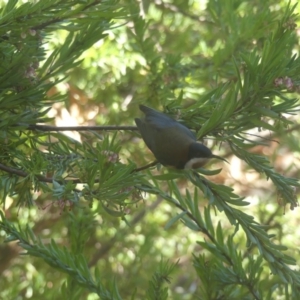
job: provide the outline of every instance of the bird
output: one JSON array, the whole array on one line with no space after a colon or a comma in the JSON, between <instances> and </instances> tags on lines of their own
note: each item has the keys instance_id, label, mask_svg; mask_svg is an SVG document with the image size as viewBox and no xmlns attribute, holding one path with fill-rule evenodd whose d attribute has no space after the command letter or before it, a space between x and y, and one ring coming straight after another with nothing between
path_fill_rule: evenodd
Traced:
<instances>
[{"instance_id":1,"label":"bird","mask_svg":"<svg viewBox=\"0 0 300 300\"><path fill-rule=\"evenodd\" d=\"M145 114L145 118L135 118L135 122L144 142L154 155L158 162L165 166L175 167L177 169L196 169L202 167L207 163L209 159L214 158L228 162L223 158L213 154L211 150L204 145L198 142L194 133L189 129L180 123L165 114L144 105L139 105L140 110Z\"/></svg>"}]
</instances>

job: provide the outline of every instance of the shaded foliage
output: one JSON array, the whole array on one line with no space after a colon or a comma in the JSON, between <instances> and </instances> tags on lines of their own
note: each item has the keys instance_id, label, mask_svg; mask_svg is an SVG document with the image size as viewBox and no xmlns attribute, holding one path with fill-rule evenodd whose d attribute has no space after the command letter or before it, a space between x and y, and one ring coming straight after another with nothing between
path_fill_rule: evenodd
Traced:
<instances>
[{"instance_id":1,"label":"shaded foliage","mask_svg":"<svg viewBox=\"0 0 300 300\"><path fill-rule=\"evenodd\" d=\"M289 211L283 216L286 207L296 209L299 172L298 162L290 158L299 154L297 113L299 109L299 49L297 35L297 7L283 1L215 1L154 1L40 1L24 3L13 0L1 3L0 50L2 58L0 73L0 137L1 141L0 182L2 209L0 225L2 240L10 243L2 244L0 270L5 276L0 289L1 298L12 299L16 297L55 299L60 295L65 299L270 299L279 296L294 300L299 297L300 276L296 266L299 259L297 232L290 232L299 220ZM177 171L165 168L140 167L154 159L139 138L135 127L130 127L135 116L139 116L138 103L161 109L196 132L198 138L228 160L231 165L208 165L207 169ZM92 126L66 133L57 125L74 125ZM20 247L27 256L17 256ZM21 276L25 278L21 286L18 280ZM101 125L116 125L109 128Z\"/></svg>"}]
</instances>

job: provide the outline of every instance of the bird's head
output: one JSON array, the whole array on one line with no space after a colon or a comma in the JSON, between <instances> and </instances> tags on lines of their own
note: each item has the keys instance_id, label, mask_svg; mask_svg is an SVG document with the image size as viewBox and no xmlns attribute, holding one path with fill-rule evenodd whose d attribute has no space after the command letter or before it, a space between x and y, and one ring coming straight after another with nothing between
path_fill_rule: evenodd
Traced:
<instances>
[{"instance_id":1,"label":"bird's head","mask_svg":"<svg viewBox=\"0 0 300 300\"><path fill-rule=\"evenodd\" d=\"M189 147L188 152L188 160L183 168L188 169L194 169L199 168L205 165L208 161L210 159L214 158L222 160L226 162L228 162L223 158L219 156L213 154L209 148L202 144L197 142L193 142Z\"/></svg>"}]
</instances>

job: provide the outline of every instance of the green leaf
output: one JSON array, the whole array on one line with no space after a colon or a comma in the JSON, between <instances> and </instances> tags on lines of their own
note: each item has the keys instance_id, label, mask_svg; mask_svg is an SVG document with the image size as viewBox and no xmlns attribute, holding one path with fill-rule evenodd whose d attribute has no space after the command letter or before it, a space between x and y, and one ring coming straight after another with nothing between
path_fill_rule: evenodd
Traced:
<instances>
[{"instance_id":1,"label":"green leaf","mask_svg":"<svg viewBox=\"0 0 300 300\"><path fill-rule=\"evenodd\" d=\"M182 212L179 214L178 214L169 220L165 226L164 227L165 230L167 230L175 223L184 216L187 212L184 211Z\"/></svg>"}]
</instances>

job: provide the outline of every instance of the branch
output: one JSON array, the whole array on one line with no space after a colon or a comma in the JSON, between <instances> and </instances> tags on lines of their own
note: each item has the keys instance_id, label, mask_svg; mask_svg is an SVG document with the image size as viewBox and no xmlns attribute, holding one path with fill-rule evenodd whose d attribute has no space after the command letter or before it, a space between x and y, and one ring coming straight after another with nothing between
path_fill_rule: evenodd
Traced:
<instances>
[{"instance_id":1,"label":"branch","mask_svg":"<svg viewBox=\"0 0 300 300\"><path fill-rule=\"evenodd\" d=\"M158 165L158 161L155 160L155 161L144 166L137 168L136 169L132 171L132 173L134 172L138 172L146 169L156 165L157 163Z\"/></svg>"},{"instance_id":2,"label":"branch","mask_svg":"<svg viewBox=\"0 0 300 300\"><path fill-rule=\"evenodd\" d=\"M32 125L27 125L28 129L32 130L49 131L93 131L100 130L107 131L112 130L110 131L127 130L131 130L136 131L139 129L135 126L118 126L114 125L104 126L56 126L44 125L30 124ZM21 125L23 124L18 124Z\"/></svg>"},{"instance_id":3,"label":"branch","mask_svg":"<svg viewBox=\"0 0 300 300\"><path fill-rule=\"evenodd\" d=\"M21 177L28 177L29 175L30 174L26 172L21 170L9 167L0 163L0 170L2 170L10 174L17 175ZM40 181L42 182L53 183L54 180L58 182L59 183L64 183L60 180L57 180L52 177L46 177L42 175L37 174L33 175ZM70 181L74 183L83 183L78 179L75 179L71 180L64 180L64 182L66 182Z\"/></svg>"},{"instance_id":4,"label":"branch","mask_svg":"<svg viewBox=\"0 0 300 300\"><path fill-rule=\"evenodd\" d=\"M69 16L65 16L61 18L54 18L50 20L40 24L32 27L31 29L34 30L40 30L45 28L53 24L62 22L71 17ZM100 3L102 1L96 0L82 9L80 13L81 13L91 7L96 5Z\"/></svg>"},{"instance_id":5,"label":"branch","mask_svg":"<svg viewBox=\"0 0 300 300\"><path fill-rule=\"evenodd\" d=\"M77 179L70 179L58 180L52 177L46 177L42 175L36 174L34 175L39 181L49 183L53 183L54 180L59 183L62 184L67 182L71 182L75 184L82 184L87 183ZM4 171L10 174L17 175L21 177L28 177L29 175L30 174L26 172L15 168L10 167L0 163L0 170ZM139 168L134 169L131 173L133 173L141 171L156 165L159 162L155 161L151 163L146 165ZM99 183L100 181L99 179L94 181L94 183Z\"/></svg>"}]
</instances>

